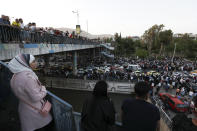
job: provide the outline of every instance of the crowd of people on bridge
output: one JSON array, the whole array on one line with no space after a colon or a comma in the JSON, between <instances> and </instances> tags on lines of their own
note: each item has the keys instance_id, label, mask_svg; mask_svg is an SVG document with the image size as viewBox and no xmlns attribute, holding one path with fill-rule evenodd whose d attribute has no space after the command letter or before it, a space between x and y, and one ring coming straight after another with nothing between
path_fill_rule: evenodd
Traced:
<instances>
[{"instance_id":1,"label":"crowd of people on bridge","mask_svg":"<svg viewBox=\"0 0 197 131\"><path fill-rule=\"evenodd\" d=\"M13 21L11 23L10 17L5 15L2 15L0 19L0 42L4 43L13 42L17 42L28 43L32 42L41 43L51 43L58 42L62 44L64 42L63 38L69 38L82 40L86 40L90 41L89 39L76 34L75 31L70 32L68 31L62 31L58 29L56 29L52 27L37 27L36 23L34 22L29 22L29 23L25 25L22 18L17 18ZM59 39L58 41L54 41L54 40L48 38L48 37L52 37L53 35L53 39ZM93 41L96 42L98 41ZM54 43L57 44L59 43Z\"/></svg>"}]
</instances>

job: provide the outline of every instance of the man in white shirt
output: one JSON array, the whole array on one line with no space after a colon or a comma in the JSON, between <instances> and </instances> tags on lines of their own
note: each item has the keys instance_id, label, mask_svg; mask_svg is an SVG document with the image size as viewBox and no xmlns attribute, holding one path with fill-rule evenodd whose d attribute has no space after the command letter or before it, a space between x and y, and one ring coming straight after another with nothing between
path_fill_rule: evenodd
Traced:
<instances>
[{"instance_id":1,"label":"man in white shirt","mask_svg":"<svg viewBox=\"0 0 197 131\"><path fill-rule=\"evenodd\" d=\"M19 21L20 27L22 29L24 29L24 24L22 19L20 17Z\"/></svg>"},{"instance_id":2,"label":"man in white shirt","mask_svg":"<svg viewBox=\"0 0 197 131\"><path fill-rule=\"evenodd\" d=\"M31 31L36 31L36 23L32 23L30 27Z\"/></svg>"}]
</instances>

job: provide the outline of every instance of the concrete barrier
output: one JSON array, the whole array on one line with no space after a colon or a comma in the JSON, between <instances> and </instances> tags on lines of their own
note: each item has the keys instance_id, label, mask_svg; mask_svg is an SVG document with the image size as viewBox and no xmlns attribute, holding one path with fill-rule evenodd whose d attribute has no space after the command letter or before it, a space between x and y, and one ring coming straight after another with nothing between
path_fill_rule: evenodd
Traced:
<instances>
[{"instance_id":1,"label":"concrete barrier","mask_svg":"<svg viewBox=\"0 0 197 131\"><path fill-rule=\"evenodd\" d=\"M47 86L47 87L58 88L69 89L86 90L92 91L93 90L95 85L97 81L93 80L89 80L75 79L58 78L50 77L45 77L44 80ZM109 92L120 93L127 93L125 94L133 93L134 91L134 83L126 82L115 82L107 81L108 85L108 90Z\"/></svg>"}]
</instances>

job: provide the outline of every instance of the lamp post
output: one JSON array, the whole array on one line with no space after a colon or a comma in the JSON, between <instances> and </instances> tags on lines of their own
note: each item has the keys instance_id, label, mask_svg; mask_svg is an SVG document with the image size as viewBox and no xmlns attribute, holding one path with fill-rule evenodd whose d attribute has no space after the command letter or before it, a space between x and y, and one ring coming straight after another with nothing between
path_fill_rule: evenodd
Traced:
<instances>
[{"instance_id":1,"label":"lamp post","mask_svg":"<svg viewBox=\"0 0 197 131\"><path fill-rule=\"evenodd\" d=\"M172 61L173 63L174 59L174 58L176 50L176 42L175 44L174 50L173 54L171 62Z\"/></svg>"},{"instance_id":2,"label":"lamp post","mask_svg":"<svg viewBox=\"0 0 197 131\"><path fill-rule=\"evenodd\" d=\"M79 11L78 10L76 11L72 11L72 12L77 14L77 25L79 25Z\"/></svg>"}]
</instances>

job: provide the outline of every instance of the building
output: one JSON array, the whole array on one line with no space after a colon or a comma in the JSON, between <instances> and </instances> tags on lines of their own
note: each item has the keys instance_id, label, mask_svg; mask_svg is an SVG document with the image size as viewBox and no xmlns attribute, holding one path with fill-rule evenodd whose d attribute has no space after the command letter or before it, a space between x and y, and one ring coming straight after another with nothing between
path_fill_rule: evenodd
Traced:
<instances>
[{"instance_id":1,"label":"building","mask_svg":"<svg viewBox=\"0 0 197 131\"><path fill-rule=\"evenodd\" d=\"M180 33L176 33L178 34L174 34L173 37L176 38L180 38L184 36L184 35L188 35L190 39L191 37L193 40L197 40L197 34L189 33L182 34Z\"/></svg>"}]
</instances>

